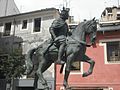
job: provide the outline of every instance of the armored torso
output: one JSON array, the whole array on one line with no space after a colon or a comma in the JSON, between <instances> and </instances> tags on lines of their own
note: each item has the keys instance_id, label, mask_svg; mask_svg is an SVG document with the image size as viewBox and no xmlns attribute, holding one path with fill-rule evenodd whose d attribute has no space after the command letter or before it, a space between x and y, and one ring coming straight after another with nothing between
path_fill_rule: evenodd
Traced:
<instances>
[{"instance_id":1,"label":"armored torso","mask_svg":"<svg viewBox=\"0 0 120 90\"><path fill-rule=\"evenodd\" d=\"M53 27L54 32L57 37L62 35L67 36L68 30L68 25L67 24L63 19L59 18L56 20L54 20L51 26L52 29Z\"/></svg>"}]
</instances>

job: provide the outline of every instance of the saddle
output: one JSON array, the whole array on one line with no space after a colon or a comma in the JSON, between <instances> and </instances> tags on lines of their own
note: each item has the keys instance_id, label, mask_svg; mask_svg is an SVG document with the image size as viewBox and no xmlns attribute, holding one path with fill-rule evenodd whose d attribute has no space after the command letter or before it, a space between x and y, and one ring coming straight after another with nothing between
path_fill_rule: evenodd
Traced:
<instances>
[{"instance_id":1,"label":"saddle","mask_svg":"<svg viewBox=\"0 0 120 90\"><path fill-rule=\"evenodd\" d=\"M45 54L49 52L50 47L54 46L59 50L60 45L64 43L65 43L64 54L63 56L65 56L65 54L67 47L67 41L66 37L62 35L62 36L57 37L54 41L52 39L50 43L49 41L49 44L47 48L44 53Z\"/></svg>"}]
</instances>

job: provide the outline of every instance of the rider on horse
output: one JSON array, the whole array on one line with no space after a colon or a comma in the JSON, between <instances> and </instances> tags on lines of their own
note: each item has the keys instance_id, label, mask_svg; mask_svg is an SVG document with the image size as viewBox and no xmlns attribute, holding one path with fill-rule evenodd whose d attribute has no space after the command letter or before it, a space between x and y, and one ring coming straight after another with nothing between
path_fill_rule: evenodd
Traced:
<instances>
[{"instance_id":1,"label":"rider on horse","mask_svg":"<svg viewBox=\"0 0 120 90\"><path fill-rule=\"evenodd\" d=\"M68 19L69 15L69 9L68 8L64 8L63 6L63 9L60 14L60 17L58 19L54 20L50 28L49 27L49 31L51 35L53 41L56 47L59 49L58 54L58 60L55 62L58 64L64 64L65 63L62 59L63 54L64 55L66 43L66 37L68 33L69 29L68 28L68 24L67 26L66 20Z\"/></svg>"}]
</instances>

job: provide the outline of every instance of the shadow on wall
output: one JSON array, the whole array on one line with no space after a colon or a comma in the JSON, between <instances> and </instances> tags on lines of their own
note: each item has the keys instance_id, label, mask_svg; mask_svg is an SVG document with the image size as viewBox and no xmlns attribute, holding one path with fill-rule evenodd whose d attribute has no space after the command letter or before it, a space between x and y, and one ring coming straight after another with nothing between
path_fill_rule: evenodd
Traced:
<instances>
[{"instance_id":1,"label":"shadow on wall","mask_svg":"<svg viewBox=\"0 0 120 90\"><path fill-rule=\"evenodd\" d=\"M23 39L21 37L13 36L2 36L2 34L0 34L0 54L10 54L11 53L16 49L22 50L22 45Z\"/></svg>"}]
</instances>

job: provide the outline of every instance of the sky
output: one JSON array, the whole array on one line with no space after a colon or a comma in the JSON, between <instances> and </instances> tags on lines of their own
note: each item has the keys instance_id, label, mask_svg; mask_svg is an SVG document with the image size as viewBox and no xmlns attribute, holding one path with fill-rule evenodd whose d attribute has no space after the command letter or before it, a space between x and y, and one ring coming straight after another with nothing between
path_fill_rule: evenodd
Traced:
<instances>
[{"instance_id":1,"label":"sky","mask_svg":"<svg viewBox=\"0 0 120 90\"><path fill-rule=\"evenodd\" d=\"M94 18L92 17L96 17L98 19L100 18L101 14L105 8L106 7L118 6L119 4L119 0L14 0L17 6L21 13L33 11L42 9L51 8L53 7L58 9L62 9L63 6L65 6L69 8L70 8L70 15L74 16L75 21L84 21L82 20L86 19L88 20ZM68 3L65 3L66 2Z\"/></svg>"}]
</instances>

